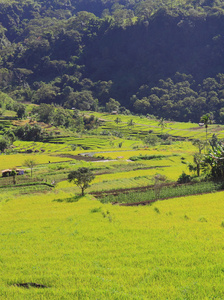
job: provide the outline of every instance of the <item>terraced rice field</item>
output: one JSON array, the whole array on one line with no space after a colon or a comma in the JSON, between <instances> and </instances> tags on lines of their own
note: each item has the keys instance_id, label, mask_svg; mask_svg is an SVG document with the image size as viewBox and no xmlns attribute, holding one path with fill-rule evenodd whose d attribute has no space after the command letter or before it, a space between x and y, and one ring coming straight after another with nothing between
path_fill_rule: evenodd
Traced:
<instances>
[{"instance_id":1,"label":"terraced rice field","mask_svg":"<svg viewBox=\"0 0 224 300\"><path fill-rule=\"evenodd\" d=\"M25 169L25 176L20 180L17 175L17 183L36 181L37 185L29 186L13 185L12 178L0 179L1 192L0 197L0 266L1 270L0 287L0 299L7 299L112 299L163 299L222 299L224 292L223 284L224 274L223 270L224 228L224 192L175 198L156 202L151 205L128 207L101 203L91 195L80 197L80 189L67 181L68 173L80 167L89 167L96 176L86 193L145 187L155 184L155 174L165 175L167 183L175 182L183 171L189 174L188 165L197 149L190 141L173 141L171 145L145 146L142 139L151 130L155 133L162 134L157 121L133 116L122 116L122 122L119 126L122 137L93 135L55 137L47 143L15 141L13 151L24 152L0 156L1 169L11 168L19 166ZM197 124L183 124L168 122L164 131L179 137L205 138L204 128L196 129ZM114 120L117 116L95 113L105 119L102 129L98 127L98 132L106 128L118 130ZM36 162L31 180L30 169L23 165L26 158L33 158ZM132 129L127 129L127 122L132 118L136 124ZM221 136L222 130L216 131L218 127L211 125L208 133L218 132ZM133 157L150 157L153 159L129 161ZM7 179L11 188L3 186ZM142 196L127 194L128 198ZM97 161L90 161L88 157L95 157ZM53 181L54 187L49 185ZM38 182L46 184L42 186Z\"/></svg>"}]
</instances>

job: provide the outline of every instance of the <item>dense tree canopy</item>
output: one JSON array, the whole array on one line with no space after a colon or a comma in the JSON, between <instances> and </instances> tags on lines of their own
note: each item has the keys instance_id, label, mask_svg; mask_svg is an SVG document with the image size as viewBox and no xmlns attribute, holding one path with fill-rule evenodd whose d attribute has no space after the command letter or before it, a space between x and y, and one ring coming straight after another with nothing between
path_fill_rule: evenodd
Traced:
<instances>
[{"instance_id":1,"label":"dense tree canopy","mask_svg":"<svg viewBox=\"0 0 224 300\"><path fill-rule=\"evenodd\" d=\"M213 113L216 122L224 123L224 29L222 25L224 21L224 3L220 0L206 0L196 1L182 0L178 1L160 0L133 1L95 0L90 1L82 0L21 0L0 2L0 90L10 96L16 101L31 101L35 103L54 103L69 108L76 108L84 110L111 109L107 106L113 100L117 107L123 106L137 113L144 114L150 113L167 119L199 121L202 114ZM24 116L21 105L17 111L19 116ZM58 117L58 124L63 123L63 117Z\"/></svg>"}]
</instances>

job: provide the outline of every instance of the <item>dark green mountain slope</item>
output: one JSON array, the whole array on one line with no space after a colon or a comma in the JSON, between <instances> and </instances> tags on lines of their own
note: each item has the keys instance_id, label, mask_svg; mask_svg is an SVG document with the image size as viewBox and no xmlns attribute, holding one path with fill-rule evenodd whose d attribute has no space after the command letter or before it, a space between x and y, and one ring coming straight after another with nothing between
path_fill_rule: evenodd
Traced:
<instances>
[{"instance_id":1,"label":"dark green mountain slope","mask_svg":"<svg viewBox=\"0 0 224 300\"><path fill-rule=\"evenodd\" d=\"M120 102L124 106L137 113L148 113L179 120L190 120L197 121L203 113L212 112L218 122L223 122L224 88L223 82L224 64L224 4L220 1L205 0L197 1L154 1L134 2L94 1L55 1L40 1L25 0L0 3L0 89L17 100L63 104L66 107L76 107L80 109L98 109L98 106L104 105L112 98Z\"/></svg>"}]
</instances>

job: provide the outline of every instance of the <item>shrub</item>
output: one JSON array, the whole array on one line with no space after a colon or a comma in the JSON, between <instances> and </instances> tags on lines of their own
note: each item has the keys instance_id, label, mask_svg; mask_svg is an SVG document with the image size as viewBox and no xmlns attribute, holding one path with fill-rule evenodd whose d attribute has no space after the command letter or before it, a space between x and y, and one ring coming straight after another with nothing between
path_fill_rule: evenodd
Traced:
<instances>
[{"instance_id":1,"label":"shrub","mask_svg":"<svg viewBox=\"0 0 224 300\"><path fill-rule=\"evenodd\" d=\"M156 207L155 206L154 211L159 214L160 212L158 208Z\"/></svg>"},{"instance_id":2,"label":"shrub","mask_svg":"<svg viewBox=\"0 0 224 300\"><path fill-rule=\"evenodd\" d=\"M172 140L170 139L168 139L164 141L160 144L163 145L171 145L172 144Z\"/></svg>"},{"instance_id":3,"label":"shrub","mask_svg":"<svg viewBox=\"0 0 224 300\"><path fill-rule=\"evenodd\" d=\"M201 217L197 220L200 222L207 222L207 219L206 218L202 216L203 217Z\"/></svg>"},{"instance_id":4,"label":"shrub","mask_svg":"<svg viewBox=\"0 0 224 300\"><path fill-rule=\"evenodd\" d=\"M129 158L129 159L133 161L144 160L160 159L165 158L163 157L167 157L163 155L140 155L138 156L133 156Z\"/></svg>"},{"instance_id":5,"label":"shrub","mask_svg":"<svg viewBox=\"0 0 224 300\"><path fill-rule=\"evenodd\" d=\"M101 211L101 207L97 207L99 208L94 208L89 211L92 213L96 213Z\"/></svg>"},{"instance_id":6,"label":"shrub","mask_svg":"<svg viewBox=\"0 0 224 300\"><path fill-rule=\"evenodd\" d=\"M120 132L116 131L112 131L112 135L119 138L123 138L123 134Z\"/></svg>"},{"instance_id":7,"label":"shrub","mask_svg":"<svg viewBox=\"0 0 224 300\"><path fill-rule=\"evenodd\" d=\"M184 172L182 172L182 173L179 177L177 181L177 183L181 184L186 183L187 183L191 182L191 178L192 179L190 175L188 175Z\"/></svg>"},{"instance_id":8,"label":"shrub","mask_svg":"<svg viewBox=\"0 0 224 300\"><path fill-rule=\"evenodd\" d=\"M8 148L10 147L10 143L9 139L2 137L0 140L0 151L3 152Z\"/></svg>"},{"instance_id":9,"label":"shrub","mask_svg":"<svg viewBox=\"0 0 224 300\"><path fill-rule=\"evenodd\" d=\"M171 137L170 136L168 133L164 133L166 134L162 134L161 133L160 138L165 141L166 140Z\"/></svg>"},{"instance_id":10,"label":"shrub","mask_svg":"<svg viewBox=\"0 0 224 300\"><path fill-rule=\"evenodd\" d=\"M161 190L160 195L160 199L170 198L190 195L213 192L215 191L222 190L222 185L220 182L219 184L209 181L211 182L202 182L188 185L188 184L175 187L176 186L167 187ZM133 203L138 202L137 198L141 200L138 201L144 201L156 200L155 192L154 189L150 189L145 192L130 192L126 194L125 193L121 193L117 195L110 195L104 196L100 199L101 203L117 202L118 203ZM168 213L171 214L173 213Z\"/></svg>"},{"instance_id":11,"label":"shrub","mask_svg":"<svg viewBox=\"0 0 224 300\"><path fill-rule=\"evenodd\" d=\"M77 145L75 144L71 144L71 147L72 151L75 151L77 147Z\"/></svg>"},{"instance_id":12,"label":"shrub","mask_svg":"<svg viewBox=\"0 0 224 300\"><path fill-rule=\"evenodd\" d=\"M151 134L149 134L145 137L144 142L146 145L150 145L154 146L160 142L160 138L159 140L158 136Z\"/></svg>"},{"instance_id":13,"label":"shrub","mask_svg":"<svg viewBox=\"0 0 224 300\"><path fill-rule=\"evenodd\" d=\"M104 130L100 132L100 135L104 135L108 136L111 135L111 132L107 130Z\"/></svg>"}]
</instances>

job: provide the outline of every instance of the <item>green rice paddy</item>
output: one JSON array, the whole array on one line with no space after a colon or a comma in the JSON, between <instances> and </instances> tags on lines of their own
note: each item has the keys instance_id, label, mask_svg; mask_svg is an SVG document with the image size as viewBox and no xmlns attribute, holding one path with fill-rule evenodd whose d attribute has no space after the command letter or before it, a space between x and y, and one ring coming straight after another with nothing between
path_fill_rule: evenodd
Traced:
<instances>
[{"instance_id":1,"label":"green rice paddy","mask_svg":"<svg viewBox=\"0 0 224 300\"><path fill-rule=\"evenodd\" d=\"M80 167L88 167L94 172L95 178L87 192L92 193L122 189L138 188L153 185L155 174L165 175L168 183L176 181L182 172L189 173L188 165L197 149L188 139L200 137L205 140L205 130L196 124L167 122L167 127L163 130L174 137L170 145L145 146L142 139L152 129L154 134L162 134L157 120L133 116L121 116L122 121L118 129L122 133L122 137L100 135L101 130L118 130L114 121L116 117L108 114L92 113L96 116L104 120L101 127L91 134L56 136L44 143L15 141L12 153L0 155L1 169L20 167L26 171L23 177L17 176L17 183L13 185L12 177L0 178L0 241L1 245L0 256L0 299L12 300L29 299L107 299L111 300L136 299L193 299L223 299L224 291L223 283L224 275L224 238L224 192L216 192L199 195L180 197L180 194L171 195L176 197L154 203L150 205L128 207L102 203L89 194L80 198L80 189L67 181L68 173ZM149 194L135 193L129 192L124 202L149 201ZM224 135L222 126L213 125L208 128L210 137L215 131L221 139ZM27 157L35 159L36 165L33 170L33 177L30 176L30 169L23 164ZM148 160L129 161L132 156L140 156L153 158ZM210 192L212 188L205 183L203 189L197 193ZM135 123L132 129L127 129L127 123L131 118ZM87 161L86 157L96 157L95 161ZM189 192L183 191L184 196Z\"/></svg>"},{"instance_id":2,"label":"green rice paddy","mask_svg":"<svg viewBox=\"0 0 224 300\"><path fill-rule=\"evenodd\" d=\"M70 203L62 201L68 194L49 194L18 197L1 204L0 210L1 242L1 268L0 291L1 299L216 299L222 299L223 291L223 225L224 193L220 192L212 195L193 196L158 202L152 206L144 207L123 207L104 205L89 197L80 198L78 202ZM39 288L31 287L27 289L16 285L29 282L41 284L47 288Z\"/></svg>"}]
</instances>

